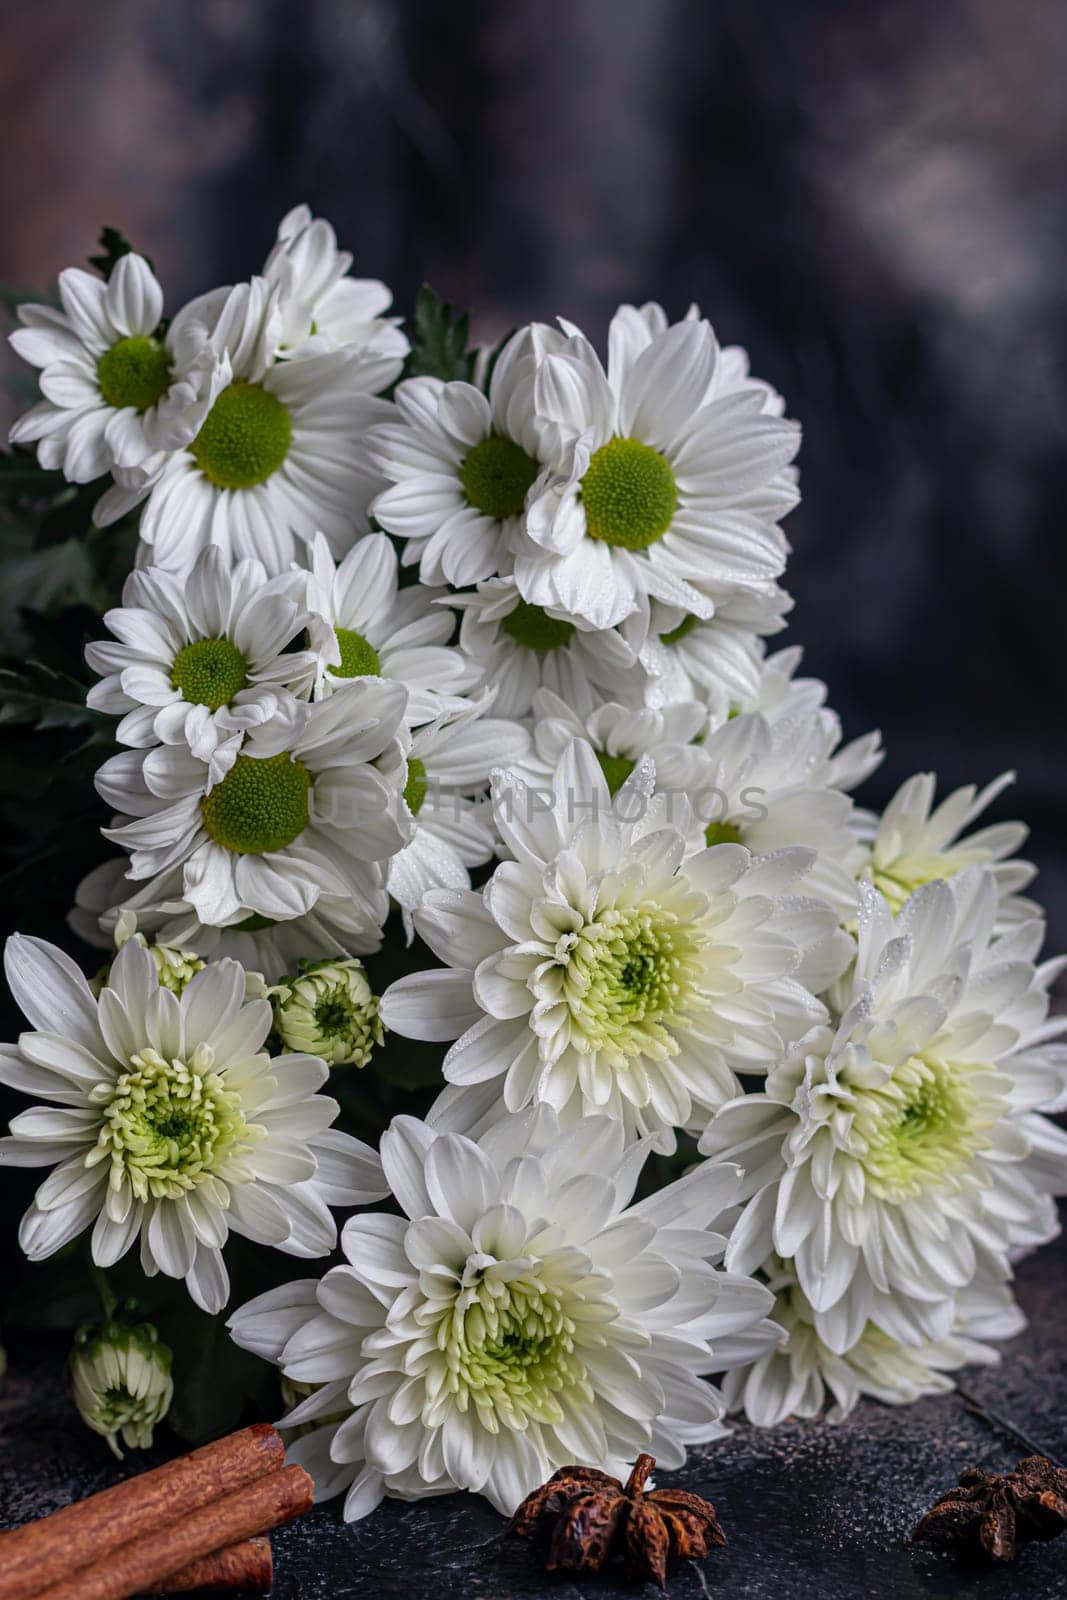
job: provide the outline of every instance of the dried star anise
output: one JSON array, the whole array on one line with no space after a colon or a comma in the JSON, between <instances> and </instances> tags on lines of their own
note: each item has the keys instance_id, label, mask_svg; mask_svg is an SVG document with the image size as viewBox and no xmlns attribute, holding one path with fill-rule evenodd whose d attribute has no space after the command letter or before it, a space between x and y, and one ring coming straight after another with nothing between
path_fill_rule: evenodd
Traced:
<instances>
[{"instance_id":1,"label":"dried star anise","mask_svg":"<svg viewBox=\"0 0 1067 1600\"><path fill-rule=\"evenodd\" d=\"M958 1485L944 1494L913 1530L913 1539L936 1544L961 1556L999 1562L1012 1562L1020 1547L1031 1541L1050 1541L1067 1528L1067 1469L1055 1465L1042 1455L1021 1459L1011 1473L996 1474L976 1466L963 1472Z\"/></svg>"},{"instance_id":2,"label":"dried star anise","mask_svg":"<svg viewBox=\"0 0 1067 1600\"><path fill-rule=\"evenodd\" d=\"M668 1559L700 1558L727 1543L711 1503L680 1488L644 1492L643 1487L656 1464L652 1455L639 1455L626 1484L596 1469L574 1466L561 1468L540 1488L527 1497L512 1519L511 1532L547 1545L547 1570L598 1571L613 1557L624 1557L630 1576L636 1580L651 1579L664 1589Z\"/></svg>"}]
</instances>

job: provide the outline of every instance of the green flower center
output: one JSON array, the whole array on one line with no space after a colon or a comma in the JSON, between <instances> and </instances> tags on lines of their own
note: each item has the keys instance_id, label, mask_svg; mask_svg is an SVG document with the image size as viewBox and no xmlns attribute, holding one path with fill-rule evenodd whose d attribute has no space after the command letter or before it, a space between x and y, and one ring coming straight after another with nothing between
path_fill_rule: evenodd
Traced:
<instances>
[{"instance_id":1,"label":"green flower center","mask_svg":"<svg viewBox=\"0 0 1067 1600\"><path fill-rule=\"evenodd\" d=\"M537 652L544 653L567 646L575 632L575 625L565 620L551 617L541 607L519 600L515 607L500 623L500 628L520 646Z\"/></svg>"},{"instance_id":2,"label":"green flower center","mask_svg":"<svg viewBox=\"0 0 1067 1600\"><path fill-rule=\"evenodd\" d=\"M224 489L246 489L266 481L286 460L292 437L292 421L288 409L272 394L260 385L236 379L219 395L196 437L188 448L204 476L215 486Z\"/></svg>"},{"instance_id":3,"label":"green flower center","mask_svg":"<svg viewBox=\"0 0 1067 1600\"><path fill-rule=\"evenodd\" d=\"M199 802L204 828L214 842L237 854L259 854L280 850L294 841L308 825L311 775L301 762L284 752L272 757L259 758L239 754L228 774Z\"/></svg>"},{"instance_id":4,"label":"green flower center","mask_svg":"<svg viewBox=\"0 0 1067 1600\"><path fill-rule=\"evenodd\" d=\"M669 646L676 644L686 637L697 625L700 620L695 614L688 613L676 627L660 634L659 639L664 645Z\"/></svg>"},{"instance_id":5,"label":"green flower center","mask_svg":"<svg viewBox=\"0 0 1067 1600\"><path fill-rule=\"evenodd\" d=\"M165 395L170 386L172 369L169 354L161 342L150 336L122 338L98 359L97 378L102 396L108 405L117 409L134 408L140 413L150 409Z\"/></svg>"},{"instance_id":6,"label":"green flower center","mask_svg":"<svg viewBox=\"0 0 1067 1600\"><path fill-rule=\"evenodd\" d=\"M403 798L413 816L417 816L425 800L428 790L428 782L424 763L417 758L409 758L407 778L403 792Z\"/></svg>"},{"instance_id":7,"label":"green flower center","mask_svg":"<svg viewBox=\"0 0 1067 1600\"><path fill-rule=\"evenodd\" d=\"M329 669L333 675L343 678L380 675L381 665L378 653L366 638L357 631L337 626L335 633L341 651L341 663Z\"/></svg>"},{"instance_id":8,"label":"green flower center","mask_svg":"<svg viewBox=\"0 0 1067 1600\"><path fill-rule=\"evenodd\" d=\"M635 760L624 756L612 755L604 751L596 751L596 757L607 782L610 796L614 796L632 773L636 764Z\"/></svg>"},{"instance_id":9,"label":"green flower center","mask_svg":"<svg viewBox=\"0 0 1067 1600\"><path fill-rule=\"evenodd\" d=\"M535 1274L503 1280L493 1277L491 1268L459 1292L433 1333L448 1365L448 1385L460 1410L473 1405L482 1423L495 1431L499 1424L523 1430L531 1420L549 1424L564 1420L559 1395L588 1388L576 1321L567 1313L565 1297L541 1283ZM469 1264L464 1279L472 1275Z\"/></svg>"},{"instance_id":10,"label":"green flower center","mask_svg":"<svg viewBox=\"0 0 1067 1600\"><path fill-rule=\"evenodd\" d=\"M913 1056L895 1070L890 1080L880 1088L861 1091L856 1095L855 1131L867 1146L863 1161L868 1187L878 1196L897 1203L917 1195L932 1184L939 1184L968 1165L977 1151L984 1147L990 1119L965 1071L923 1056Z\"/></svg>"},{"instance_id":11,"label":"green flower center","mask_svg":"<svg viewBox=\"0 0 1067 1600\"><path fill-rule=\"evenodd\" d=\"M736 825L725 821L708 823L704 834L706 845L710 847L726 843L743 844L741 831Z\"/></svg>"},{"instance_id":12,"label":"green flower center","mask_svg":"<svg viewBox=\"0 0 1067 1600\"><path fill-rule=\"evenodd\" d=\"M614 437L594 453L580 484L589 536L631 550L643 550L667 533L677 506L677 490L672 470L664 455L638 440Z\"/></svg>"},{"instance_id":13,"label":"green flower center","mask_svg":"<svg viewBox=\"0 0 1067 1600\"><path fill-rule=\"evenodd\" d=\"M539 463L510 438L493 434L473 447L462 463L459 472L460 481L469 504L491 518L500 520L517 516L524 510L527 492L540 471Z\"/></svg>"},{"instance_id":14,"label":"green flower center","mask_svg":"<svg viewBox=\"0 0 1067 1600\"><path fill-rule=\"evenodd\" d=\"M202 1068L195 1055L189 1063L176 1059L168 1061L150 1047L132 1057L130 1068L113 1084L103 1084L92 1094L103 1106L101 1131L88 1163L109 1162L111 1187L120 1189L128 1181L138 1199L175 1199L211 1178L224 1163L244 1152L265 1135L262 1129L245 1121L239 1092L228 1089L222 1076Z\"/></svg>"},{"instance_id":15,"label":"green flower center","mask_svg":"<svg viewBox=\"0 0 1067 1600\"><path fill-rule=\"evenodd\" d=\"M678 1045L665 1026L682 1015L689 998L699 993L701 935L688 921L662 905L612 907L598 914L573 939L563 958L565 968L561 996L571 1011L571 1044L581 1052L606 1051L624 1066L626 1058L648 1055L661 1060L677 1052Z\"/></svg>"},{"instance_id":16,"label":"green flower center","mask_svg":"<svg viewBox=\"0 0 1067 1600\"><path fill-rule=\"evenodd\" d=\"M970 861L978 857L965 857L961 860L953 859L951 854L940 854L935 852L918 858L904 857L883 868L873 867L870 874L872 883L886 899L895 916L913 892L927 883L940 879L948 880Z\"/></svg>"},{"instance_id":17,"label":"green flower center","mask_svg":"<svg viewBox=\"0 0 1067 1600\"><path fill-rule=\"evenodd\" d=\"M175 657L171 672L171 684L187 702L204 706L213 711L229 704L248 683L246 659L229 639L219 638L192 642L182 648Z\"/></svg>"}]
</instances>

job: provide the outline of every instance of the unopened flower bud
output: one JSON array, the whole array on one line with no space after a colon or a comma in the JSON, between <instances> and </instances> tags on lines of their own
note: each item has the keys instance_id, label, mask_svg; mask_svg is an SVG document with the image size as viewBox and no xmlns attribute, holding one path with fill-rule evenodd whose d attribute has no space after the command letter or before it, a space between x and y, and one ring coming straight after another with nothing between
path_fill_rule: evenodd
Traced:
<instances>
[{"instance_id":1,"label":"unopened flower bud","mask_svg":"<svg viewBox=\"0 0 1067 1600\"><path fill-rule=\"evenodd\" d=\"M72 1394L81 1417L88 1427L105 1438L116 1457L123 1457L118 1438L130 1449L145 1449L152 1445L154 1427L167 1415L172 1399L171 1350L159 1341L156 1329L147 1323L131 1326L111 1320L100 1326L88 1326L78 1330L70 1360Z\"/></svg>"},{"instance_id":2,"label":"unopened flower bud","mask_svg":"<svg viewBox=\"0 0 1067 1600\"><path fill-rule=\"evenodd\" d=\"M302 963L300 975L276 985L271 991L277 1031L288 1051L316 1055L332 1066L347 1064L365 1066L375 1046L382 1043L383 1029L378 1016L378 1001L370 989L362 964L356 959Z\"/></svg>"}]
</instances>

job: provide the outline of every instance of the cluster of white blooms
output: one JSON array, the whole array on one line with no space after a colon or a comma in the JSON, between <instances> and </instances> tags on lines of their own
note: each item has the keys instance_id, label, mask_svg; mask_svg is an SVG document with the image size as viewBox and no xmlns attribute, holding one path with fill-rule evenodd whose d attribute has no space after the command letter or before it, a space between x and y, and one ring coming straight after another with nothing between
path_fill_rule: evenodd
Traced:
<instances>
[{"instance_id":1,"label":"cluster of white blooms","mask_svg":"<svg viewBox=\"0 0 1067 1600\"><path fill-rule=\"evenodd\" d=\"M138 563L88 660L121 749L96 776L121 854L81 884L73 926L91 941L122 944L96 997L61 953L22 939L9 947L9 976L34 1031L0 1054L0 1081L55 1103L17 1116L0 1160L54 1165L22 1227L27 1254L49 1255L92 1223L94 1258L106 1265L140 1238L144 1269L178 1276L214 1312L228 1299L221 1251L230 1229L297 1255L324 1255L336 1239L330 1208L392 1197L402 1213L360 1215L342 1229L345 1265L262 1296L233 1317L235 1339L275 1363L307 1395L287 1418L324 1494L346 1490L346 1516L363 1516L382 1498L474 1488L507 1512L554 1468L575 1459L613 1471L647 1448L669 1469L738 1407L757 1423L935 1392L1022 1324L1011 1293L1012 1262L1055 1230L1054 1194L1067 1191L1067 1139L1042 1113L1067 1101L1067 1054L1047 1013L1057 963L1036 964L1044 932L1017 823L968 829L1010 778L936 802L932 773L909 779L880 817L851 798L883 757L877 733L846 744L821 682L798 677L799 651L767 652L789 609L783 520L797 501L798 426L696 309L672 325L656 304L617 310L603 359L573 324L524 326L461 381L415 370L383 284L355 279L328 223L291 211L259 277L201 296L164 324L162 291L143 257L124 255L106 280L74 269L60 275L60 307L24 306L13 345L40 370L41 399L12 432L77 484L112 475L94 513L101 526L139 507ZM376 1153L330 1128L338 1107L316 1092L334 1065L372 1063L384 1033L444 1044L441 1092L425 1123L398 1117ZM636 1206L631 1193L648 1152L673 1153L688 1138L693 1170ZM375 997L360 960L392 939L405 974ZM294 1056L265 1053L269 1030Z\"/></svg>"}]
</instances>

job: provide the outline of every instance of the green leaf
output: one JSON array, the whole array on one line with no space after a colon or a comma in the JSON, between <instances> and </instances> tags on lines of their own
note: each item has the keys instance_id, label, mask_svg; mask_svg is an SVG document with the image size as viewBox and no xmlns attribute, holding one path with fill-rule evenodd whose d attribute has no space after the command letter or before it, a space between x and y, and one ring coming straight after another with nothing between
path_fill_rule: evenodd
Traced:
<instances>
[{"instance_id":1,"label":"green leaf","mask_svg":"<svg viewBox=\"0 0 1067 1600\"><path fill-rule=\"evenodd\" d=\"M0 668L0 725L15 724L29 725L39 730L66 728L83 728L109 742L113 736L113 720L87 706L85 684L38 661L30 661L23 672Z\"/></svg>"},{"instance_id":2,"label":"green leaf","mask_svg":"<svg viewBox=\"0 0 1067 1600\"><path fill-rule=\"evenodd\" d=\"M187 1444L196 1444L236 1428L250 1408L263 1415L279 1410L276 1372L260 1359L234 1344L225 1326L228 1311L214 1317L200 1311L188 1302L172 1311L156 1315L160 1334L174 1352L174 1399L166 1422Z\"/></svg>"},{"instance_id":3,"label":"green leaf","mask_svg":"<svg viewBox=\"0 0 1067 1600\"><path fill-rule=\"evenodd\" d=\"M133 253L133 247L119 229L105 225L101 231L99 242L101 254L88 256L89 263L101 273L105 279L109 279L119 259L126 254ZM154 271L153 262L145 257L150 269Z\"/></svg>"},{"instance_id":4,"label":"green leaf","mask_svg":"<svg viewBox=\"0 0 1067 1600\"><path fill-rule=\"evenodd\" d=\"M476 353L468 349L469 319L467 313L457 316L451 304L442 301L428 284L424 284L417 297L413 322L414 337L404 376L434 376L446 381L460 380L471 381Z\"/></svg>"}]
</instances>

